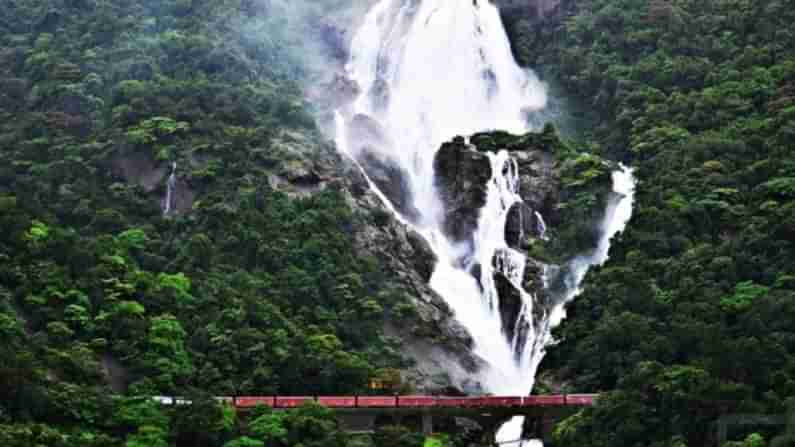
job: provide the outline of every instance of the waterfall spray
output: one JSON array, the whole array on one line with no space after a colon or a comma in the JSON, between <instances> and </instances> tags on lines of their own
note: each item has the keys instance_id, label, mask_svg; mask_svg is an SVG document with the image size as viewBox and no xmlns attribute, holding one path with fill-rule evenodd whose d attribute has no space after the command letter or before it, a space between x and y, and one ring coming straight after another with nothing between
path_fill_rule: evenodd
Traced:
<instances>
[{"instance_id":1,"label":"waterfall spray","mask_svg":"<svg viewBox=\"0 0 795 447\"><path fill-rule=\"evenodd\" d=\"M517 133L528 131L534 115L546 106L546 89L532 72L521 69L514 60L497 8L488 1L434 0L381 0L370 10L354 37L346 75L357 83L361 93L353 103L335 111L336 145L362 170L372 189L401 222L412 227L428 241L438 260L429 284L444 298L474 339L474 353L489 363L479 378L489 393L523 395L532 389L535 373L550 338L550 309L536 308L536 298L522 287L526 257L506 244L505 225L510 208L523 200L518 193L518 166L505 150L488 154L491 171L485 204L481 209L471 245L464 248L450 241L442 231L443 205L434 185L434 158L439 145L457 135L470 135L483 130L499 129ZM403 216L369 177L361 160L375 156L401 168L416 217ZM521 309L510 340L501 319L494 275L502 275L521 297ZM521 419L515 419L501 432L501 436L521 436ZM546 238L546 226L540 213L534 211L540 236ZM355 123L368 122L367 132L350 132ZM470 267L476 263L480 267L476 277ZM574 279L576 290L584 273ZM357 141L369 134L369 141ZM563 310L551 309L557 316Z\"/></svg>"}]
</instances>

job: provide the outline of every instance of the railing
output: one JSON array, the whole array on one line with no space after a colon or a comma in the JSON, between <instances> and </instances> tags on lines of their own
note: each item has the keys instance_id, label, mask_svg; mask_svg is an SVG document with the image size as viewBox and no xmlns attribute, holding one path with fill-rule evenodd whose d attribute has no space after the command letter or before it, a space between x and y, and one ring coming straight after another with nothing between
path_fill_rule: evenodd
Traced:
<instances>
[{"instance_id":1,"label":"railing","mask_svg":"<svg viewBox=\"0 0 795 447\"><path fill-rule=\"evenodd\" d=\"M392 396L253 396L215 397L220 401L226 402L237 408L245 409L255 407L259 405L275 408L293 408L301 406L309 402L315 402L329 408L497 408L545 407L550 406L592 406L599 394L562 394L556 395L509 396L460 397L444 396L420 396L416 395L402 396L398 395ZM190 405L190 401L180 397L157 396L155 400L165 405Z\"/></svg>"}]
</instances>

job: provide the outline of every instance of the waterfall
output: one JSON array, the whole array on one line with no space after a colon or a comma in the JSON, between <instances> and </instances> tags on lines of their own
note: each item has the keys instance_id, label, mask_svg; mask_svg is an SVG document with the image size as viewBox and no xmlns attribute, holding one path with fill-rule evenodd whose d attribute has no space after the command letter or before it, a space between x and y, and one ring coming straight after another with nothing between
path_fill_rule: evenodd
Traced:
<instances>
[{"instance_id":1,"label":"waterfall","mask_svg":"<svg viewBox=\"0 0 795 447\"><path fill-rule=\"evenodd\" d=\"M489 393L525 396L533 387L536 369L550 340L551 314L562 316L563 301L554 309L536 308L536 298L522 288L526 256L505 244L505 225L509 209L522 200L518 193L518 166L505 150L488 154L491 170L485 205L481 209L471 244L455 244L442 233L443 207L434 184L434 158L439 145L457 135L468 135L485 130L499 129L517 133L528 131L535 115L546 106L546 89L533 73L517 66L497 8L487 0L381 0L370 10L352 39L350 60L346 66L347 76L359 85L360 96L335 112L336 140L339 150L350 157L366 176L371 188L398 219L424 236L439 259L429 285L444 298L474 339L474 352L490 365L478 378ZM393 203L368 174L366 161L374 158L398 167L406 184L405 193L414 212L409 216L400 205ZM495 273L505 278L521 297L521 309L510 341L501 319ZM521 436L522 419L518 418L506 425L499 436ZM546 238L546 226L540 213L535 213L539 232ZM584 270L573 285L572 290L578 289ZM585 269L594 258L582 259Z\"/></svg>"},{"instance_id":2,"label":"waterfall","mask_svg":"<svg viewBox=\"0 0 795 447\"><path fill-rule=\"evenodd\" d=\"M541 213L535 210L535 216L537 220L537 230L540 239L545 241L548 240L547 231L547 226L545 222Z\"/></svg>"},{"instance_id":3,"label":"waterfall","mask_svg":"<svg viewBox=\"0 0 795 447\"><path fill-rule=\"evenodd\" d=\"M172 211L173 205L173 194L176 187L176 175L177 163L173 161L171 168L171 173L167 180L166 189L166 193L162 203L163 215L166 216Z\"/></svg>"},{"instance_id":4,"label":"waterfall","mask_svg":"<svg viewBox=\"0 0 795 447\"><path fill-rule=\"evenodd\" d=\"M521 288L525 258L505 244L504 230L508 209L521 200L518 194L518 167L505 151L490 155L492 177L489 182L486 203L481 211L472 247L454 244L442 234L442 205L434 185L433 161L439 145L457 135L468 135L482 130L501 129L519 133L528 130L529 117L546 105L546 90L533 73L520 68L515 62L497 8L488 1L434 0L382 0L371 9L353 38L347 75L359 85L361 93L354 103L337 112L337 142L339 147L355 160L360 159L366 151L399 166L406 177L407 192L418 216L398 216L426 237L439 260L430 285L450 304L458 319L471 333L475 341L475 352L492 367L479 378L488 390L497 393L526 394L532 386L534 358L521 345L535 337L530 335L513 343L505 338L498 308L499 298L493 278L495 272L502 274L521 294L525 316L532 315L533 298ZM346 126L362 115L378 125L377 144L363 144L350 136ZM473 276L468 267L480 265L479 279ZM381 198L386 197L370 182Z\"/></svg>"},{"instance_id":5,"label":"waterfall","mask_svg":"<svg viewBox=\"0 0 795 447\"><path fill-rule=\"evenodd\" d=\"M624 231L625 227L632 215L636 180L632 169L620 163L620 170L612 172L613 195L609 198L604 216L600 226L600 238L596 248L591 252L578 256L569 263L568 273L564 279L565 285L564 297L557 306L552 309L550 316L550 322L553 327L559 324L565 317L565 305L581 292L580 286L588 270L591 266L604 264L608 258L611 239L617 234Z\"/></svg>"},{"instance_id":6,"label":"waterfall","mask_svg":"<svg viewBox=\"0 0 795 447\"><path fill-rule=\"evenodd\" d=\"M620 169L612 173L613 193L608 201L605 213L600 224L600 236L596 247L590 252L576 257L569 262L567 275L564 279L565 285L562 298L557 300L550 310L541 330L539 352L533 353L539 357L534 365L536 369L543 355L543 348L552 341L550 332L552 328L558 325L566 317L565 306L581 292L581 284L590 267L604 264L608 258L611 239L619 233L623 232L632 215L636 181L632 169L620 163ZM521 437L524 417L515 417L501 428L497 436L498 441L505 442L516 440ZM522 442L522 446L537 445L537 441ZM544 225L540 215L539 217L540 225ZM544 275L546 280L546 270Z\"/></svg>"}]
</instances>

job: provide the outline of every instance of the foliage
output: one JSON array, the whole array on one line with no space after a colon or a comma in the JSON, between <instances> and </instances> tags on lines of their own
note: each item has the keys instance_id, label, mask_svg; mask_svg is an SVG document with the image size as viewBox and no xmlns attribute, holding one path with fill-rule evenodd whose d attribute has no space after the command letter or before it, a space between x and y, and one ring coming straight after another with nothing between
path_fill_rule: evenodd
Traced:
<instances>
[{"instance_id":1,"label":"foliage","mask_svg":"<svg viewBox=\"0 0 795 447\"><path fill-rule=\"evenodd\" d=\"M363 393L374 370L404 367L396 339L384 336L382 323L394 306L411 306L384 286L387 275L377 260L356 251L353 236L375 217L353 212L344 191L332 186L304 195L286 181L275 191L276 178L292 181L301 172L336 174L337 151L318 131L299 85L305 67L290 51L300 45L288 39L289 10L249 1L59 1L21 0L4 3L0 27L0 233L0 422L0 445L27 445L263 445L264 433L243 433L244 425L207 395ZM304 409L283 420L286 445L341 446L345 438L322 409ZM164 408L152 401L113 396L193 395L190 409ZM174 165L178 179L176 209L164 218L160 204ZM325 0L309 6L319 14L340 4Z\"/></svg>"},{"instance_id":2,"label":"foliage","mask_svg":"<svg viewBox=\"0 0 795 447\"><path fill-rule=\"evenodd\" d=\"M795 254L795 209L792 203L793 94L795 54L792 49L794 10L784 1L672 0L571 0L562 2L563 19L534 27L529 22L513 21L509 30L520 60L531 62L594 111L595 129L592 136L598 153L634 165L639 182L634 213L625 233L614 239L609 263L590 272L583 291L570 309L568 321L555 333L558 342L545 363L574 389L585 391L610 390L598 407L577 414L558 428L558 445L702 445L714 443L712 425L722 412L781 414L785 398L795 394L795 348L792 316L795 290L789 279ZM746 427L744 432L731 433L739 440L759 427ZM758 445L762 438L750 437L739 445ZM776 432L760 431L758 436L770 439Z\"/></svg>"}]
</instances>

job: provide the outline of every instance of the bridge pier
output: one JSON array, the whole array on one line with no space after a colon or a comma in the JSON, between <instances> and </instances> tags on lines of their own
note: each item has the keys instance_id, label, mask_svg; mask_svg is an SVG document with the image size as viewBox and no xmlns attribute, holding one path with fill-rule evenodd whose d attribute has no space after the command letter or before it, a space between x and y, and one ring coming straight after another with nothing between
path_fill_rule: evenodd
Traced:
<instances>
[{"instance_id":1,"label":"bridge pier","mask_svg":"<svg viewBox=\"0 0 795 447\"><path fill-rule=\"evenodd\" d=\"M376 414L370 413L343 413L337 415L337 418L346 431L354 433L370 433L374 432L375 426Z\"/></svg>"},{"instance_id":2,"label":"bridge pier","mask_svg":"<svg viewBox=\"0 0 795 447\"><path fill-rule=\"evenodd\" d=\"M425 412L422 416L422 424L423 434L427 436L433 433L433 414Z\"/></svg>"}]
</instances>

